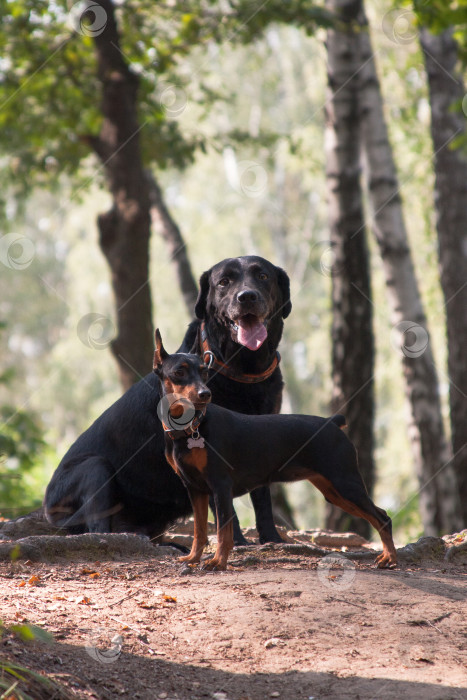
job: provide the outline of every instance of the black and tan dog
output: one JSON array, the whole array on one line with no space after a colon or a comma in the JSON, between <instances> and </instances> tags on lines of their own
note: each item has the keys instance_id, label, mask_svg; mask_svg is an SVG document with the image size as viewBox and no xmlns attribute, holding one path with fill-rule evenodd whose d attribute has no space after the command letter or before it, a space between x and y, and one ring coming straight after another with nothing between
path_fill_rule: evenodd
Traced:
<instances>
[{"instance_id":1,"label":"black and tan dog","mask_svg":"<svg viewBox=\"0 0 467 700\"><path fill-rule=\"evenodd\" d=\"M165 460L163 432L155 410L159 399L157 377L151 372L129 390L97 419L74 443L60 462L47 488L44 504L47 519L74 532L92 531L96 532L133 531L155 536L164 532L172 522L191 513L191 504L184 486ZM277 348L282 334L283 320L291 311L289 278L282 269L256 255L223 260L201 275L199 296L195 307L196 319L188 326L180 351L189 351L202 325L204 347L211 353L210 388L214 402L243 413L261 414L279 412L283 384L278 362ZM262 488L251 493L261 542L282 541L273 523L269 489ZM235 542L246 542L235 517L234 524Z\"/></svg>"},{"instance_id":2,"label":"black and tan dog","mask_svg":"<svg viewBox=\"0 0 467 700\"><path fill-rule=\"evenodd\" d=\"M214 497L217 521L217 548L213 558L203 564L206 570L224 570L233 544L233 498L274 482L290 482L307 479L322 492L326 499L352 515L360 516L370 522L379 532L384 549L376 561L379 568L396 566L396 552L392 537L391 520L385 511L377 507L369 497L358 468L356 450L342 430L345 420L342 415L329 418L301 415L279 415L247 416L210 404L211 393L207 383L209 354L205 353L203 359L198 355L187 353L168 354L164 349L160 335L156 330L156 348L154 358L154 370L160 382L161 403L159 413L164 426L167 460L186 485L193 507L195 522L194 540L190 554L181 559L189 563L199 563L207 538L208 501L211 493Z\"/></svg>"}]
</instances>

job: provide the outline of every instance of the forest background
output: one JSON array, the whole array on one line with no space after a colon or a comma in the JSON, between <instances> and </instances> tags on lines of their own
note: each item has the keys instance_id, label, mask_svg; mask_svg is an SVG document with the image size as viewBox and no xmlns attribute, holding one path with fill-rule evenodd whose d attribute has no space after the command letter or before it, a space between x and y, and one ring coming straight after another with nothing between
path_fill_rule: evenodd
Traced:
<instances>
[{"instance_id":1,"label":"forest background","mask_svg":"<svg viewBox=\"0 0 467 700\"><path fill-rule=\"evenodd\" d=\"M286 386L283 411L329 415L335 382L332 335L333 317L332 284L336 271L329 217L329 157L325 138L329 57L326 49L335 4L318 7L306 2L293 3L285 17L280 4L238 3L236 13L218 3L149 3L115 3L123 60L140 80L139 111L143 157L157 179L165 204L181 231L195 278L223 257L258 253L284 268L290 276L293 312L286 322L281 351ZM96 89L93 24L79 23L88 5L14 1L7 3L1 38L5 51L0 63L3 224L0 283L1 422L0 511L7 518L39 506L46 484L69 444L122 393L117 367L110 350L118 326L109 268L99 248L97 217L112 206L104 167L90 151L90 136L102 126ZM461 60L465 49L465 6L449 3L426 3L418 8L371 0L365 7L398 177L406 226L436 362L445 432L450 433L445 303L440 282L435 202L435 182L430 101L424 59L420 46L420 19L428 15L434 32L454 24ZM375 351L374 386L375 408L373 457L376 465L375 501L393 515L397 540L413 539L424 530L419 512L419 488L410 442L400 342L387 300L384 264L373 236L368 234ZM176 350L190 317L159 210L152 227L149 276L153 303L153 323L162 329L167 349ZM322 526L325 503L309 484L301 483L285 487L298 527ZM252 523L254 514L247 498L237 510L243 525ZM37 61L47 43L47 62L31 72L32 55ZM466 122L467 97L451 107ZM372 216L368 193L363 193L363 209L370 229ZM449 145L463 154L466 141L459 137Z\"/></svg>"}]
</instances>

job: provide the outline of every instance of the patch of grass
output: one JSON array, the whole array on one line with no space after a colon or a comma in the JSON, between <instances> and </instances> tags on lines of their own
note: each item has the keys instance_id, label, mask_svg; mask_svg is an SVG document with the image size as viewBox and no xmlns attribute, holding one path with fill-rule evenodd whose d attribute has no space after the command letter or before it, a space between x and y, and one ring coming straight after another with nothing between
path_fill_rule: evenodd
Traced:
<instances>
[{"instance_id":1,"label":"patch of grass","mask_svg":"<svg viewBox=\"0 0 467 700\"><path fill-rule=\"evenodd\" d=\"M21 665L0 656L0 700L58 700L73 700L76 696L55 681ZM14 625L7 627L0 622L0 636L9 632L14 634L23 642L37 641L49 643L53 640L53 636L42 628L30 624Z\"/></svg>"},{"instance_id":2,"label":"patch of grass","mask_svg":"<svg viewBox=\"0 0 467 700\"><path fill-rule=\"evenodd\" d=\"M19 664L0 657L0 700L52 700L71 700L76 697L57 682Z\"/></svg>"}]
</instances>

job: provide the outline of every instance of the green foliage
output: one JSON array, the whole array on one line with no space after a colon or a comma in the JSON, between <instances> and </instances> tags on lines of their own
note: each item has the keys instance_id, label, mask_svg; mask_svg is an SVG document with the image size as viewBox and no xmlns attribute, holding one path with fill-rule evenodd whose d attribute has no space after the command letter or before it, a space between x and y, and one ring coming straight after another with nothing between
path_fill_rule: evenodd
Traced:
<instances>
[{"instance_id":1,"label":"green foliage","mask_svg":"<svg viewBox=\"0 0 467 700\"><path fill-rule=\"evenodd\" d=\"M38 641L48 643L53 642L53 635L43 628L30 624L23 624L19 625L11 625L8 629L16 635L21 641L25 642Z\"/></svg>"},{"instance_id":2,"label":"green foliage","mask_svg":"<svg viewBox=\"0 0 467 700\"><path fill-rule=\"evenodd\" d=\"M457 68L460 79L465 81L465 71L467 67L467 0L404 0L403 4L413 9L413 27L426 27L434 34L439 34L450 29L457 44L457 53L459 61ZM449 143L450 149L463 149L467 156L467 134L465 130ZM463 121L467 114L467 104L465 99L451 105L451 109L461 115ZM403 11L402 19L409 21L409 11ZM394 19L396 19L399 5L396 5Z\"/></svg>"},{"instance_id":3,"label":"green foliage","mask_svg":"<svg viewBox=\"0 0 467 700\"><path fill-rule=\"evenodd\" d=\"M413 0L413 8L420 25L427 27L434 33L439 33L447 29L452 28L459 47L460 57L465 64L467 61L467 0L429 0Z\"/></svg>"},{"instance_id":4,"label":"green foliage","mask_svg":"<svg viewBox=\"0 0 467 700\"><path fill-rule=\"evenodd\" d=\"M43 448L44 444L41 430L38 425L37 418L26 412L21 410L17 410L12 406L4 405L0 407L0 419L2 423L2 433L0 436L0 455L6 460L11 462L16 461L20 470L25 470L29 469L33 466L37 453Z\"/></svg>"},{"instance_id":5,"label":"green foliage","mask_svg":"<svg viewBox=\"0 0 467 700\"><path fill-rule=\"evenodd\" d=\"M38 700L52 697L65 699L71 697L68 692L52 680L10 660L0 658L0 690L2 698L15 698L19 700ZM25 624L6 626L0 620L0 638L6 634L12 633L21 641L26 643L35 641L45 643L52 643L53 635L43 628L29 623Z\"/></svg>"},{"instance_id":6,"label":"green foliage","mask_svg":"<svg viewBox=\"0 0 467 700\"><path fill-rule=\"evenodd\" d=\"M7 404L0 404L0 510L4 512L9 509L27 506L27 500L23 480L24 475L34 467L38 459L43 453L45 445L42 430L37 417L32 412ZM14 376L14 372L10 370L0 375L0 385L7 386ZM37 498L31 502L38 506Z\"/></svg>"},{"instance_id":7,"label":"green foliage","mask_svg":"<svg viewBox=\"0 0 467 700\"><path fill-rule=\"evenodd\" d=\"M122 50L139 80L139 114L145 163L166 170L159 174L172 213L182 228L196 276L224 256L257 253L284 267L291 276L294 309L286 324L281 350L286 385L284 410L326 414L332 389L330 380L329 301L330 279L325 263L328 241L323 130L326 81L324 44L307 35L331 19L309 2L239 2L225 6L220 17L218 3L137 1L117 4L117 16L122 32ZM91 311L113 317L113 300L108 271L96 245L95 217L109 202L97 187L79 189L90 182L89 137L98 133L101 123L92 39L72 29L66 20L65 2L11 1L0 11L11 16L0 29L1 51L13 50L11 65L0 64L0 103L7 99L7 114L0 113L10 131L0 130L7 195L44 183L48 188L35 191L22 212L12 206L8 225L36 242L36 254L30 267L22 271L0 268L0 317L9 319L8 334L0 334L0 352L6 366L15 368L4 387L10 417L18 405L39 414L49 442L59 454L42 453L40 474L36 465L22 473L27 490L16 491L16 506L34 492L39 499L57 461L81 431L120 395L110 353L84 346L76 331L78 320ZM429 115L424 69L415 36L411 44L397 44L378 29L391 2L375 0L368 7L374 15L372 27L390 129L401 181L408 227L439 366L445 367L443 308L436 265ZM375 502L394 513L401 540L420 528L414 497L417 490L407 433L400 360L390 344L391 329L379 256L372 245L377 366L376 370L377 416L376 424L378 479ZM188 320L165 242L153 235L150 272L157 320L171 349L177 348ZM290 488L303 527L318 526L324 499L310 486L299 483ZM249 197L247 180L242 181L241 163L251 163L268 181L263 191ZM175 86L175 98L187 104L173 120L159 92L163 84ZM248 499L240 519L253 511ZM241 186L229 176L238 168ZM269 24L282 18L288 25Z\"/></svg>"},{"instance_id":8,"label":"green foliage","mask_svg":"<svg viewBox=\"0 0 467 700\"><path fill-rule=\"evenodd\" d=\"M414 496L405 503L400 505L400 507L393 512L390 509L389 514L392 519L394 532L403 532L406 538L410 541L417 541L423 534L423 529L420 523L419 504L419 500L418 496Z\"/></svg>"},{"instance_id":9,"label":"green foliage","mask_svg":"<svg viewBox=\"0 0 467 700\"><path fill-rule=\"evenodd\" d=\"M0 144L2 152L9 155L2 170L2 179L19 195L28 195L34 186L57 186L63 174L84 178L80 168L91 151L92 138L98 134L102 121L99 109L99 81L96 71L93 41L86 19L70 12L70 5L63 0L52 3L42 0L12 0L3 4L0 13L0 55L5 57L0 64ZM118 4L115 10L122 40L122 52L139 84L139 114L144 161L149 165L183 167L192 162L197 149L206 150L205 138L193 131L183 133L165 101L173 99L206 105L215 103L221 96L198 80L196 73L187 72L184 60L196 47L225 42L250 42L260 36L272 21L300 24L309 32L330 23L331 17L323 8L311 2L274 0L259 6L250 0L233 3L226 9L213 1L177 2L166 5L148 0Z\"/></svg>"},{"instance_id":10,"label":"green foliage","mask_svg":"<svg viewBox=\"0 0 467 700\"><path fill-rule=\"evenodd\" d=\"M72 696L69 691L54 680L6 658L0 658L0 688L1 698L14 698L18 700L47 700L51 698L66 700L71 700ZM11 632L21 641L26 643L33 642L52 643L53 637L47 630L32 624L26 624L7 626L0 622L0 637Z\"/></svg>"}]
</instances>

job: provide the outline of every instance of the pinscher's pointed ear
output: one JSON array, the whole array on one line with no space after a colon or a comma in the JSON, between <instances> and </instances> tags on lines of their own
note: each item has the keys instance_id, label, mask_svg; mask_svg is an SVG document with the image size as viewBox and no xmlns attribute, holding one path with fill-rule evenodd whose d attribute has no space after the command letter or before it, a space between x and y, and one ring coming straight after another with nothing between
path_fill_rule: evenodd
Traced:
<instances>
[{"instance_id":1,"label":"pinscher's pointed ear","mask_svg":"<svg viewBox=\"0 0 467 700\"><path fill-rule=\"evenodd\" d=\"M163 361L168 357L168 353L164 349L160 332L158 328L155 331L155 348L153 364L153 370L156 371L159 369Z\"/></svg>"},{"instance_id":2,"label":"pinscher's pointed ear","mask_svg":"<svg viewBox=\"0 0 467 700\"><path fill-rule=\"evenodd\" d=\"M193 344L192 348L190 350L190 354L194 354L200 356L198 357L202 357L202 352L201 329L201 325L199 325L197 331Z\"/></svg>"}]
</instances>

